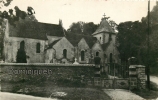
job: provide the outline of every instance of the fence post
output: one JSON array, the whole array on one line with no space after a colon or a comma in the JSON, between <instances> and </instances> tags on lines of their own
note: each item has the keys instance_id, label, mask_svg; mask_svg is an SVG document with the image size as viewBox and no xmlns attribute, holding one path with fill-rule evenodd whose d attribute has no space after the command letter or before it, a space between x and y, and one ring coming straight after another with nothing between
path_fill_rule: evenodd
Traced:
<instances>
[{"instance_id":1,"label":"fence post","mask_svg":"<svg viewBox=\"0 0 158 100\"><path fill-rule=\"evenodd\" d=\"M136 66L134 65L130 65L129 68L129 88L130 90L133 89L137 88L137 77Z\"/></svg>"},{"instance_id":2,"label":"fence post","mask_svg":"<svg viewBox=\"0 0 158 100\"><path fill-rule=\"evenodd\" d=\"M95 64L95 68L93 69L95 69L94 76L94 85L96 86L100 86L101 81L100 78L101 74L100 76L100 65L99 64Z\"/></svg>"},{"instance_id":3,"label":"fence post","mask_svg":"<svg viewBox=\"0 0 158 100\"><path fill-rule=\"evenodd\" d=\"M95 66L94 71L95 69L94 76L94 86L101 86L101 81L100 77L101 75L100 71L101 65L100 63L101 59L99 56L97 56L94 58Z\"/></svg>"},{"instance_id":4,"label":"fence post","mask_svg":"<svg viewBox=\"0 0 158 100\"><path fill-rule=\"evenodd\" d=\"M141 89L145 89L146 85L146 79L145 70L145 66L139 65L138 65L136 69L137 70L138 84L138 88Z\"/></svg>"}]
</instances>

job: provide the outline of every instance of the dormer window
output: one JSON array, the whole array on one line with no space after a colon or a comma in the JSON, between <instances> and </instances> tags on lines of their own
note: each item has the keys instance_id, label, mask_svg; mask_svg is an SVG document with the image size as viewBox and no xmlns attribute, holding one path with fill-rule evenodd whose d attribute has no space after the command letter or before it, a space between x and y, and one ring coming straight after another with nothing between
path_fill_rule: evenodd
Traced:
<instances>
[{"instance_id":1,"label":"dormer window","mask_svg":"<svg viewBox=\"0 0 158 100\"><path fill-rule=\"evenodd\" d=\"M40 43L37 43L36 46L36 53L40 53Z\"/></svg>"}]
</instances>

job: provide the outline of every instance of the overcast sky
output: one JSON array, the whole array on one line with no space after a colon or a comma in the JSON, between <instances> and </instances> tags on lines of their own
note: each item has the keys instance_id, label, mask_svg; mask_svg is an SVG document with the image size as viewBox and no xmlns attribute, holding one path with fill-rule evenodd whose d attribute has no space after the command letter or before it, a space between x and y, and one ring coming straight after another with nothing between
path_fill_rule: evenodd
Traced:
<instances>
[{"instance_id":1,"label":"overcast sky","mask_svg":"<svg viewBox=\"0 0 158 100\"><path fill-rule=\"evenodd\" d=\"M146 0L142 1L138 0L13 0L13 1L9 7L4 7L0 10L7 10L11 8L14 8L14 6L18 6L21 10L26 11L28 6L32 6L34 9L36 13L35 15L38 21L41 22L57 24L59 23L59 19L62 19L64 28L68 29L72 22L84 21L85 22L94 22L95 24L99 24L104 14L111 18L108 20L114 20L118 25L120 22L141 20L141 18L146 16L147 14L147 9L148 1ZM151 3L151 11L153 7L155 4L156 6L156 0L152 0Z\"/></svg>"}]
</instances>

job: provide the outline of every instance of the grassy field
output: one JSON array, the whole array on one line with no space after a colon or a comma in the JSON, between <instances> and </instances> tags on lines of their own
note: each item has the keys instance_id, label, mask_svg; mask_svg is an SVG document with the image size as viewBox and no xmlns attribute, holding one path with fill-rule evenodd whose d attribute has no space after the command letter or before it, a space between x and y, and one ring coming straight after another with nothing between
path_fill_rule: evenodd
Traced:
<instances>
[{"instance_id":1,"label":"grassy field","mask_svg":"<svg viewBox=\"0 0 158 100\"><path fill-rule=\"evenodd\" d=\"M56 97L63 100L111 100L111 98L101 90L97 89L87 88L59 88L54 91L54 93L52 90L52 94L53 94L57 93L55 91L62 92L66 93L68 95L62 96L53 95L55 96L52 95L53 98L57 98Z\"/></svg>"},{"instance_id":2,"label":"grassy field","mask_svg":"<svg viewBox=\"0 0 158 100\"><path fill-rule=\"evenodd\" d=\"M100 89L90 88L80 88L64 87L39 87L45 91L35 91L28 93L24 93L29 96L30 95L38 97L52 98L52 99L56 98L58 100L112 100L109 96ZM35 86L35 90L37 89ZM24 98L28 98L26 97L28 96L24 97ZM20 98L19 100L21 100Z\"/></svg>"},{"instance_id":3,"label":"grassy field","mask_svg":"<svg viewBox=\"0 0 158 100\"><path fill-rule=\"evenodd\" d=\"M48 97L57 98L63 100L111 100L111 98L99 88L95 87L90 87L82 86L78 87L72 86L71 87L65 86L58 86L50 82L44 83L42 85L36 84L36 85L32 83L32 85L27 83L18 82L18 84L13 82L9 83L10 82L3 82L2 84L1 82L3 92L8 92L22 94L30 95L40 97L50 98Z\"/></svg>"}]
</instances>

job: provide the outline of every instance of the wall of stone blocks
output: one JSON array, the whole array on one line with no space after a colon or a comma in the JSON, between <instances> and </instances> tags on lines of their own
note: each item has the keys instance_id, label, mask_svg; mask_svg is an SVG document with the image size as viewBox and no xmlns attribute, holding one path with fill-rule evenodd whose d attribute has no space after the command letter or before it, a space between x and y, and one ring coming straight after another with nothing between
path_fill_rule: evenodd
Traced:
<instances>
[{"instance_id":1,"label":"wall of stone blocks","mask_svg":"<svg viewBox=\"0 0 158 100\"><path fill-rule=\"evenodd\" d=\"M102 82L102 87L109 89L129 89L129 80L127 79L103 79Z\"/></svg>"},{"instance_id":2,"label":"wall of stone blocks","mask_svg":"<svg viewBox=\"0 0 158 100\"><path fill-rule=\"evenodd\" d=\"M0 64L1 70L0 74L1 82L1 90L4 91L11 91L15 88L17 87L22 88L23 85L26 88L33 86L31 87L44 87L48 85L55 86L67 86L80 85L80 83L84 83L85 81L85 79L90 79L94 77L94 65L90 64L83 64L77 65L71 64L67 65L61 64L19 64L16 63L12 64ZM16 92L15 90L14 92Z\"/></svg>"},{"instance_id":3,"label":"wall of stone blocks","mask_svg":"<svg viewBox=\"0 0 158 100\"><path fill-rule=\"evenodd\" d=\"M130 89L138 88L139 89L145 89L146 87L146 79L145 70L145 66L141 65L130 65L129 68L129 75Z\"/></svg>"}]
</instances>

